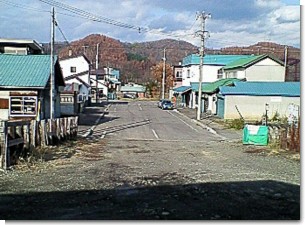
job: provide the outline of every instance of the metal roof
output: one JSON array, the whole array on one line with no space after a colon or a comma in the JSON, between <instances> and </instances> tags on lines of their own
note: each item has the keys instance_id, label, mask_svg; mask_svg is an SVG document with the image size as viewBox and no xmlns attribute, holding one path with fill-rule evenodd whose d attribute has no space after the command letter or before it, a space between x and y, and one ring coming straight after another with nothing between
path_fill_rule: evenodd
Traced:
<instances>
[{"instance_id":1,"label":"metal roof","mask_svg":"<svg viewBox=\"0 0 305 225\"><path fill-rule=\"evenodd\" d=\"M50 55L12 55L0 54L0 87L33 87L42 88L46 86L50 77L50 66L51 62ZM55 62L57 61L57 57L55 55Z\"/></svg>"},{"instance_id":2,"label":"metal roof","mask_svg":"<svg viewBox=\"0 0 305 225\"><path fill-rule=\"evenodd\" d=\"M242 58L238 60L232 62L223 67L224 70L239 68L246 68L266 58L270 58L275 61L282 65L283 65L283 62L278 59L275 58L267 54L262 55L253 56L246 58Z\"/></svg>"},{"instance_id":3,"label":"metal roof","mask_svg":"<svg viewBox=\"0 0 305 225\"><path fill-rule=\"evenodd\" d=\"M141 92L146 92L146 87L141 85L136 85L132 86L130 85L124 85L126 86L121 86L121 92L138 92L143 93Z\"/></svg>"},{"instance_id":4,"label":"metal roof","mask_svg":"<svg viewBox=\"0 0 305 225\"><path fill-rule=\"evenodd\" d=\"M232 62L243 58L248 58L252 56L250 55L205 55L203 59L203 64L206 65L219 65L224 66ZM200 63L200 55L196 54L192 54L183 58L182 66L193 65L199 65Z\"/></svg>"},{"instance_id":5,"label":"metal roof","mask_svg":"<svg viewBox=\"0 0 305 225\"><path fill-rule=\"evenodd\" d=\"M225 79L221 79L211 83L207 84L203 86L202 87L202 92L205 93L214 93L219 90L220 87L223 86L230 85L234 83L235 82L241 81L239 79L235 78L227 78Z\"/></svg>"},{"instance_id":6,"label":"metal roof","mask_svg":"<svg viewBox=\"0 0 305 225\"><path fill-rule=\"evenodd\" d=\"M20 39L12 39L0 38L0 46L9 46L13 45L20 46L28 46L33 49L36 50L40 50L38 51L42 52L42 46L34 40Z\"/></svg>"},{"instance_id":7,"label":"metal roof","mask_svg":"<svg viewBox=\"0 0 305 225\"><path fill-rule=\"evenodd\" d=\"M230 86L232 87L226 86L220 87L220 93L223 95L241 95L262 96L283 96L296 97L300 97L301 92L300 91L300 82L234 82L234 86Z\"/></svg>"},{"instance_id":8,"label":"metal roof","mask_svg":"<svg viewBox=\"0 0 305 225\"><path fill-rule=\"evenodd\" d=\"M191 90L192 87L190 86L179 86L181 87L174 88L173 91L176 92L183 93L189 90Z\"/></svg>"}]
</instances>

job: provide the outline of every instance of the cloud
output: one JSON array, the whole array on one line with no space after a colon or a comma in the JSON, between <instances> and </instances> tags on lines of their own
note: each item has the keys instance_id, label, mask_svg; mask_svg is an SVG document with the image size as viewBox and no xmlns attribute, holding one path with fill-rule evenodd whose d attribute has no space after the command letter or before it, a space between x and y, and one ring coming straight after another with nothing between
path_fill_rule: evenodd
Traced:
<instances>
[{"instance_id":1,"label":"cloud","mask_svg":"<svg viewBox=\"0 0 305 225\"><path fill-rule=\"evenodd\" d=\"M94 22L75 15L73 17L61 14L73 14L56 7L58 25L70 41L82 38L92 33L100 33L120 40L124 42L136 42L168 38L173 38L188 41L199 46L199 38L194 36L195 32L200 29L199 21L196 21L196 12L201 10L211 14L213 18L206 20L206 29L212 34L208 40L206 44L216 48L231 45L253 44L259 41L270 40L282 44L300 46L300 7L296 5L290 5L279 0L225 0L201 0L118 0L114 1L76 0L64 0L60 2L107 19L111 19L122 23L147 28L149 33L142 29L140 33L136 30L124 28L103 23ZM0 2L1 18L0 28L2 37L15 38L28 38L35 39L41 42L46 42L50 40L50 14L20 8L5 4ZM21 3L26 6L44 10L50 10L51 6L36 0L25 0ZM22 4L17 0L6 0L15 4ZM57 32L56 40L63 40L62 36Z\"/></svg>"}]
</instances>

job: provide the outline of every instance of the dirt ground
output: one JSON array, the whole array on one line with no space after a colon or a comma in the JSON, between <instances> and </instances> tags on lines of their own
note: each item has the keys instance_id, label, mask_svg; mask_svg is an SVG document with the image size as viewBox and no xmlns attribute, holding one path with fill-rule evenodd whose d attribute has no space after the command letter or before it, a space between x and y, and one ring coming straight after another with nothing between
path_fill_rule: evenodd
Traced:
<instances>
[{"instance_id":1,"label":"dirt ground","mask_svg":"<svg viewBox=\"0 0 305 225\"><path fill-rule=\"evenodd\" d=\"M0 171L0 219L13 220L164 220L300 220L300 162L291 154L274 153L264 148L246 147L239 143L217 142L204 146L197 143L180 143L174 144L174 148L163 146L168 146L165 142L141 141L134 140L126 141L117 141L105 138L97 140L81 139L56 147L51 147L41 150L41 159L20 162L8 171Z\"/></svg>"}]
</instances>

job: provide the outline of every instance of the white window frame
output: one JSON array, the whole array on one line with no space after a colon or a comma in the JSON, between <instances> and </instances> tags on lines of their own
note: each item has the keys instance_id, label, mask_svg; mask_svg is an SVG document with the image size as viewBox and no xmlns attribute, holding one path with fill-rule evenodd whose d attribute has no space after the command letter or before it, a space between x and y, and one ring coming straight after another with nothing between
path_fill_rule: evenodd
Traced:
<instances>
[{"instance_id":1,"label":"white window frame","mask_svg":"<svg viewBox=\"0 0 305 225\"><path fill-rule=\"evenodd\" d=\"M36 117L37 113L37 96L10 96L9 107L9 113L10 117ZM21 109L19 111L15 110L12 110L13 107Z\"/></svg>"}]
</instances>

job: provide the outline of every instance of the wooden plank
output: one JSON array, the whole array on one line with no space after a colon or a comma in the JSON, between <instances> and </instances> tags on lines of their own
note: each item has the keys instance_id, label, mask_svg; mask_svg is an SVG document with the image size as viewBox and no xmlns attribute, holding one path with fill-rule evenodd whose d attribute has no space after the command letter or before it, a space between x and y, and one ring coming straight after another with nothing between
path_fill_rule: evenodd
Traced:
<instances>
[{"instance_id":1,"label":"wooden plank","mask_svg":"<svg viewBox=\"0 0 305 225\"><path fill-rule=\"evenodd\" d=\"M1 168L6 169L8 168L10 164L9 149L7 145L8 143L8 136L7 121L0 121L0 139L1 155L1 159L0 164L1 162Z\"/></svg>"},{"instance_id":2,"label":"wooden plank","mask_svg":"<svg viewBox=\"0 0 305 225\"><path fill-rule=\"evenodd\" d=\"M19 144L24 143L24 139L22 138L15 138L17 139L8 140L8 147L10 147L15 146Z\"/></svg>"}]
</instances>

